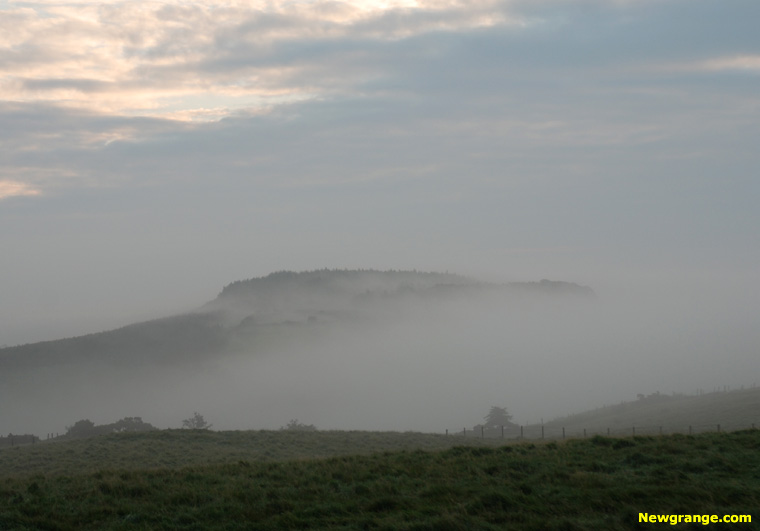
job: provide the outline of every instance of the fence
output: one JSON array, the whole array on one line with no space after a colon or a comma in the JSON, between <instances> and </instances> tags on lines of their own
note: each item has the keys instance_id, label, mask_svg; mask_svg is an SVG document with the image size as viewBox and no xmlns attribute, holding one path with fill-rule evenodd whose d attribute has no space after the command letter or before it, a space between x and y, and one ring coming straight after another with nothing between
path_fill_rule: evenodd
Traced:
<instances>
[{"instance_id":1,"label":"fence","mask_svg":"<svg viewBox=\"0 0 760 531\"><path fill-rule=\"evenodd\" d=\"M602 428L579 428L575 426L569 428L543 425L520 426L516 425L493 428L478 427L451 432L447 429L444 434L449 435L483 439L526 440L533 440L550 439L548 440L586 438L598 435L612 437L665 435L674 434L693 434L709 432L726 432L755 429L760 425L759 423L743 424L730 423L724 424L697 424L673 426L657 425L635 425L628 427L621 426ZM0 437L0 448L32 444L39 442L40 438L34 435L14 435L10 434L6 437ZM58 434L50 433L47 439L58 439Z\"/></svg>"},{"instance_id":2,"label":"fence","mask_svg":"<svg viewBox=\"0 0 760 531\"><path fill-rule=\"evenodd\" d=\"M629 427L621 426L601 428L580 428L576 426L569 428L563 427L539 425L523 426L503 426L495 428L476 427L470 429L464 428L460 431L450 433L459 436L489 439L531 440L550 439L563 439L592 437L596 435L615 437L647 435L692 434L708 432L724 432L748 429L757 429L755 422L748 425L732 423L724 424L717 423L715 424L697 424L673 426L657 425L633 425ZM446 430L446 435L450 434L449 430Z\"/></svg>"},{"instance_id":3,"label":"fence","mask_svg":"<svg viewBox=\"0 0 760 531\"><path fill-rule=\"evenodd\" d=\"M6 437L0 437L0 447L4 447L7 446L11 447L21 445L29 444L33 444L39 441L38 437L34 435L24 434L26 435L16 435L10 434Z\"/></svg>"}]
</instances>

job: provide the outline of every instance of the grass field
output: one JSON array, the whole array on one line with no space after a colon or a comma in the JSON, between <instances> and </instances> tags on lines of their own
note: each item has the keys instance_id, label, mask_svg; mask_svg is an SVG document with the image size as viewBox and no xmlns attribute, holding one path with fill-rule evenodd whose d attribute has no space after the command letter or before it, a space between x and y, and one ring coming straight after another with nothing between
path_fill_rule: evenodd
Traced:
<instances>
[{"instance_id":1,"label":"grass field","mask_svg":"<svg viewBox=\"0 0 760 531\"><path fill-rule=\"evenodd\" d=\"M400 450L439 450L465 443L461 437L418 433L350 431L242 431L162 430L149 432L115 433L97 437L60 442L54 441L0 449L0 476L44 474L66 475L97 471L103 469L137 470L205 465L241 461L260 462L309 459ZM467 439L467 445L493 445L503 441Z\"/></svg>"},{"instance_id":2,"label":"grass field","mask_svg":"<svg viewBox=\"0 0 760 531\"><path fill-rule=\"evenodd\" d=\"M316 529L487 530L660 529L756 529L760 520L760 431L750 430L740 432L618 438L597 437L539 444L516 443L500 446L495 441L417 434L355 432L223 432L169 431L105 436L86 440L32 445L0 450L0 529L58 530L81 529ZM750 514L754 523L676 525L639 523L639 512L654 514Z\"/></svg>"}]
</instances>

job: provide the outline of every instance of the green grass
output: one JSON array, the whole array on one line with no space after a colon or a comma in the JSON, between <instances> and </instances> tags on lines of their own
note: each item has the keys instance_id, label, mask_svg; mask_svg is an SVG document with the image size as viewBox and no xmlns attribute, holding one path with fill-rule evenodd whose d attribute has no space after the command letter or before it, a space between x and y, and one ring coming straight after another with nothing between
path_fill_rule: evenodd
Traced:
<instances>
[{"instance_id":1,"label":"green grass","mask_svg":"<svg viewBox=\"0 0 760 531\"><path fill-rule=\"evenodd\" d=\"M186 464L197 458L189 457L176 465L155 466L141 456L141 466L125 466L125 461L101 468L90 463L80 441L4 450L0 481L0 529L66 530L71 529L294 529L503 530L662 529L664 524L638 524L638 513L671 514L751 514L754 522L760 521L760 430L743 432L621 438L597 437L539 444L455 446L442 450L371 451L367 442L374 434L354 432L340 433L233 432L229 433L165 432L103 437L91 443L105 452L110 444L115 453L137 451L140 441L156 444L162 437L184 449L196 448L197 457L221 452L216 462ZM81 465L80 471L51 464L50 473L38 467L26 472L8 464L8 460L21 459L27 449L64 457ZM223 453L224 444L235 447L236 437L263 445L250 454L270 457L238 459L235 452ZM667 528L756 529L758 523L702 525L684 524ZM419 434L375 434L387 445L426 439ZM308 453L341 452L352 444L367 454L308 459ZM463 439L451 436L449 440L462 443ZM285 448L290 443L301 449Z\"/></svg>"},{"instance_id":2,"label":"green grass","mask_svg":"<svg viewBox=\"0 0 760 531\"><path fill-rule=\"evenodd\" d=\"M437 450L463 444L492 446L504 441L470 438L465 441L461 436L415 433L351 431L229 431L223 432L196 430L162 430L148 432L118 433L78 440L52 441L0 449L0 478L10 475L55 474L75 474L98 471L105 468L132 470L167 468L235 462L239 461L262 462L322 458L352 454L366 454L383 451L420 449Z\"/></svg>"}]
</instances>

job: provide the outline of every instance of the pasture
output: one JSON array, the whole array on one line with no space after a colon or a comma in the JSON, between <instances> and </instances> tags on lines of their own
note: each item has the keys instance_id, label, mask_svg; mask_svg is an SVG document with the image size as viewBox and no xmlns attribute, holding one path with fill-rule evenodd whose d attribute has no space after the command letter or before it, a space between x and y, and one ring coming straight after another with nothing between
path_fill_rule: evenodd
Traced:
<instances>
[{"instance_id":1,"label":"pasture","mask_svg":"<svg viewBox=\"0 0 760 531\"><path fill-rule=\"evenodd\" d=\"M114 434L85 440L37 444L0 450L0 529L58 530L81 529L257 529L558 530L662 528L663 524L639 524L638 514L751 515L753 523L718 524L720 529L755 529L760 515L760 431L610 438L601 436L536 443L405 433L342 432L215 432L170 430L157 432ZM694 524L678 524L675 529L705 528Z\"/></svg>"}]
</instances>

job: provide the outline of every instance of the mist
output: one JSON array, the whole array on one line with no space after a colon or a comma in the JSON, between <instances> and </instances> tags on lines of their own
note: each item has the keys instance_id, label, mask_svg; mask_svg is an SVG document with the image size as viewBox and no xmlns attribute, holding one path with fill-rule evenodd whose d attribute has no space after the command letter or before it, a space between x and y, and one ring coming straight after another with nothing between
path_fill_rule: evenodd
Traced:
<instances>
[{"instance_id":1,"label":"mist","mask_svg":"<svg viewBox=\"0 0 760 531\"><path fill-rule=\"evenodd\" d=\"M159 427L181 427L181 421L198 411L217 429L277 429L293 419L325 429L443 432L469 428L480 422L491 406L507 407L519 424L531 424L635 398L638 393L694 393L726 387L752 386L760 366L755 350L760 338L754 319L758 308L755 298L737 293L729 286L652 287L586 297L485 288L423 296L418 291L390 290L367 284L368 297L335 298L331 293L288 291L287 297L270 306L256 300L257 313L241 321L241 306L227 304L221 327L235 331L234 338L212 356L158 359L64 361L15 373L3 382L1 424L15 433L61 433L80 418L105 424L127 416L138 416Z\"/></svg>"},{"instance_id":2,"label":"mist","mask_svg":"<svg viewBox=\"0 0 760 531\"><path fill-rule=\"evenodd\" d=\"M196 410L218 429L276 429L294 419L325 429L459 430L478 424L491 406L507 407L519 423L532 423L652 393L689 393L756 383L760 296L760 187L759 33L757 1L662 0L657 2L574 0L455 2L227 2L143 2L0 2L0 330L0 413L0 431L61 432L81 418L107 424L125 416L139 416L159 427L177 427ZM496 285L547 279L589 286L594 300L470 290L466 296L431 297L373 283L355 291L294 289L273 302L215 299L223 285L280 271L312 271L320 268L449 271Z\"/></svg>"}]
</instances>

